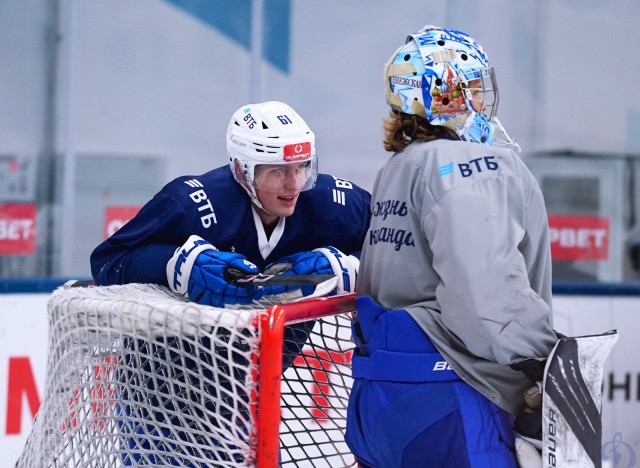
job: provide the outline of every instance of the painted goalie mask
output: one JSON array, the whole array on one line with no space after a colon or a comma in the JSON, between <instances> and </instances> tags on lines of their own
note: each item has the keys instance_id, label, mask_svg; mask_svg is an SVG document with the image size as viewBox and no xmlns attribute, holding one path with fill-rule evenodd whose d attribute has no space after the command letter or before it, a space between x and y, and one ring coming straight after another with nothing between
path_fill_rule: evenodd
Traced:
<instances>
[{"instance_id":1,"label":"painted goalie mask","mask_svg":"<svg viewBox=\"0 0 640 468\"><path fill-rule=\"evenodd\" d=\"M419 115L427 119L430 124L449 127L463 140L486 144L518 147L509 137L497 118L498 92L494 71L482 46L464 32L429 25L408 37L407 42L396 51L385 66L384 74L388 103L394 111Z\"/></svg>"}]
</instances>

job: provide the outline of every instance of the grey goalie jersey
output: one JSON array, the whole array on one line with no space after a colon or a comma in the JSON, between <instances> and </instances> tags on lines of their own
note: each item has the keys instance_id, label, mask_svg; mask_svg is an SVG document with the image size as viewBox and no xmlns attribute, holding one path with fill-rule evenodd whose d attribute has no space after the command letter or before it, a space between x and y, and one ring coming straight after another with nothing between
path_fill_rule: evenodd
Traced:
<instances>
[{"instance_id":1,"label":"grey goalie jersey","mask_svg":"<svg viewBox=\"0 0 640 468\"><path fill-rule=\"evenodd\" d=\"M405 150L394 155L379 172L374 186L372 202L372 220L362 252L357 291L361 295L369 295L385 308L407 310L425 331L454 370L467 382L505 410L515 414L522 409L523 391L531 384L523 374L510 368L509 364L526 359L547 357L557 339L552 327L551 296L551 263L547 216L542 194L534 178L519 157L511 150L458 141L438 140L431 142L413 142Z\"/></svg>"}]
</instances>

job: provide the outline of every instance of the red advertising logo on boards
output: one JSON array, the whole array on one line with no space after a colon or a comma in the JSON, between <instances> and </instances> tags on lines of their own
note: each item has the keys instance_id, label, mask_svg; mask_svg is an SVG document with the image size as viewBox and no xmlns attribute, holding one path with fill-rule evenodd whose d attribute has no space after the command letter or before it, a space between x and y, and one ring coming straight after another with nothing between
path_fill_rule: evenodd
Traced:
<instances>
[{"instance_id":1,"label":"red advertising logo on boards","mask_svg":"<svg viewBox=\"0 0 640 468\"><path fill-rule=\"evenodd\" d=\"M108 206L105 211L104 234L104 238L107 239L137 214L141 207L139 206Z\"/></svg>"},{"instance_id":2,"label":"red advertising logo on boards","mask_svg":"<svg viewBox=\"0 0 640 468\"><path fill-rule=\"evenodd\" d=\"M607 217L588 215L557 215L549 215L551 250L553 260L575 261L575 260L598 261L608 260L609 256L610 223Z\"/></svg>"},{"instance_id":3,"label":"red advertising logo on boards","mask_svg":"<svg viewBox=\"0 0 640 468\"><path fill-rule=\"evenodd\" d=\"M37 210L35 204L0 204L0 255L33 255L35 251L36 215Z\"/></svg>"}]
</instances>

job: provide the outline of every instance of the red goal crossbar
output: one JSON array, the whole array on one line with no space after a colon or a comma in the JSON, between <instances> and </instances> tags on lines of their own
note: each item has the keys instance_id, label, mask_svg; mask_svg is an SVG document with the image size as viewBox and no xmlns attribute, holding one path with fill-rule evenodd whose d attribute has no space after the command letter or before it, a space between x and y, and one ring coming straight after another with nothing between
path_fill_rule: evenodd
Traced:
<instances>
[{"instance_id":1,"label":"red goal crossbar","mask_svg":"<svg viewBox=\"0 0 640 468\"><path fill-rule=\"evenodd\" d=\"M257 413L255 417L257 424L257 442L256 452L257 456L256 465L260 468L278 467L279 452L280 398L282 371L282 355L284 327L288 325L335 315L354 312L356 306L355 293L319 298L289 304L273 305L260 316L263 333L260 348L260 372L258 380L260 394L257 400Z\"/></svg>"}]
</instances>

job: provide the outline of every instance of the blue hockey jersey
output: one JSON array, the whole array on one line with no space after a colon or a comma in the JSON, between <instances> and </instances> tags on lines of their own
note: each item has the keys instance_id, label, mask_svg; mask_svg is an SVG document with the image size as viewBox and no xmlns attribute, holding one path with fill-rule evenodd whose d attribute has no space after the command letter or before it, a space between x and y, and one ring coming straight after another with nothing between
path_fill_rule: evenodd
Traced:
<instances>
[{"instance_id":1,"label":"blue hockey jersey","mask_svg":"<svg viewBox=\"0 0 640 468\"><path fill-rule=\"evenodd\" d=\"M95 249L91 256L91 270L97 285L134 283L154 283L167 286L166 265L176 250L193 234L200 236L222 251L233 251L244 255L262 271L268 265L287 255L328 245L334 246L345 253L359 255L370 221L370 193L346 180L320 173L314 188L300 193L294 214L284 219L284 230L280 239L264 259L261 252L258 232L249 196L233 178L227 165L198 176L182 176L169 183L147 203L135 217Z\"/></svg>"}]
</instances>

